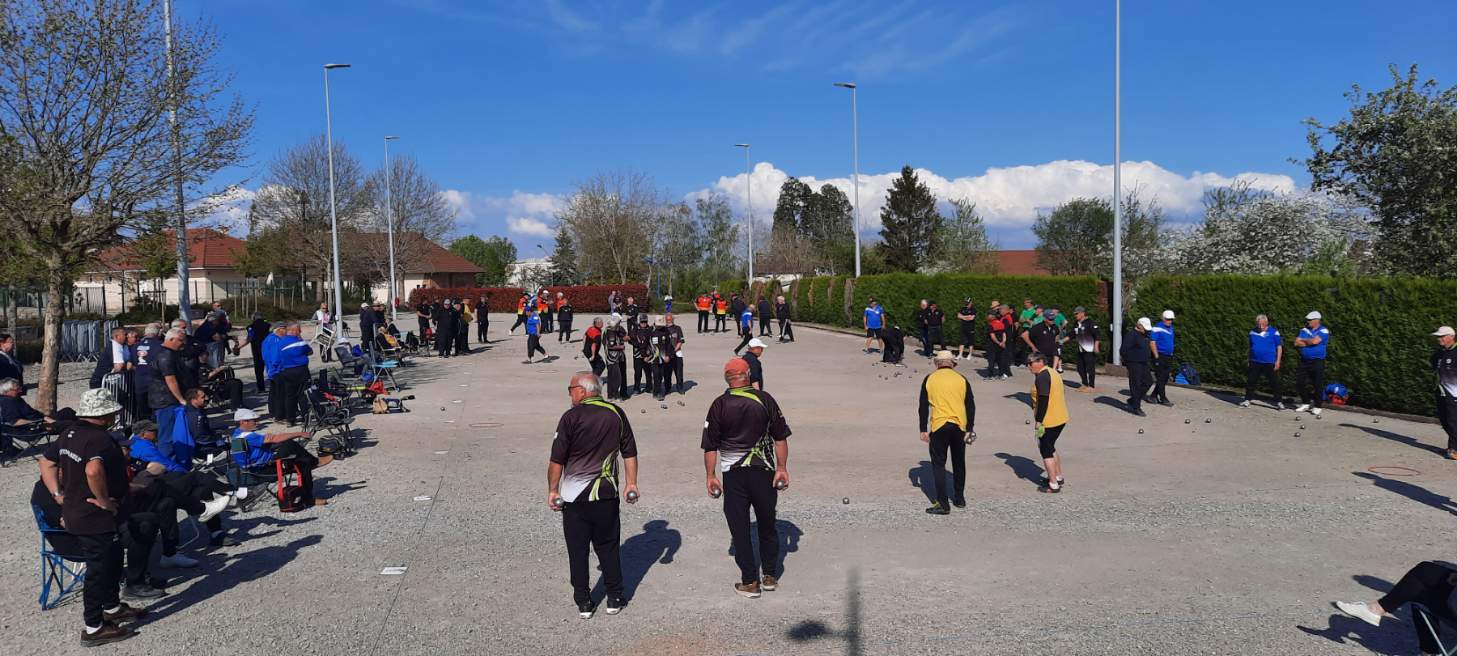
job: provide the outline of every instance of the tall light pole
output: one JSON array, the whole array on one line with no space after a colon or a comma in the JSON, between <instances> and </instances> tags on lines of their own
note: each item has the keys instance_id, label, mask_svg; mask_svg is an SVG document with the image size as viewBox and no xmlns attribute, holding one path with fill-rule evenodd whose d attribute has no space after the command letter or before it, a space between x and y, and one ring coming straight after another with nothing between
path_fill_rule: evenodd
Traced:
<instances>
[{"instance_id":1,"label":"tall light pole","mask_svg":"<svg viewBox=\"0 0 1457 656\"><path fill-rule=\"evenodd\" d=\"M751 183L752 171L750 160L750 143L741 143L734 146L744 149L746 164L746 206L748 233L748 256L747 279L748 288L752 289L753 277L753 261L754 255Z\"/></svg>"},{"instance_id":2,"label":"tall light pole","mask_svg":"<svg viewBox=\"0 0 1457 656\"><path fill-rule=\"evenodd\" d=\"M171 0L167 0L163 3L166 64L170 100L169 119L174 161L176 218L175 229L175 246L177 262L179 317L190 322L191 316L189 285L190 260L186 235L187 224L183 182L181 168L181 130L177 114L180 103L180 94L175 77L172 26L170 16ZM163 287L162 305L165 313L165 287Z\"/></svg>"},{"instance_id":3,"label":"tall light pole","mask_svg":"<svg viewBox=\"0 0 1457 656\"><path fill-rule=\"evenodd\" d=\"M860 237L860 228L862 224L860 213L858 170L858 85L850 82L836 82L834 86L850 89L852 97L853 186L854 204L854 240L855 274L857 278L861 275Z\"/></svg>"},{"instance_id":4,"label":"tall light pole","mask_svg":"<svg viewBox=\"0 0 1457 656\"><path fill-rule=\"evenodd\" d=\"M389 141L398 140L399 136L387 135L383 137L384 145L385 173L385 200L389 253L389 265L388 298L392 323L397 321L396 284L396 267L393 228L391 181L393 173L390 163L389 152Z\"/></svg>"},{"instance_id":5,"label":"tall light pole","mask_svg":"<svg viewBox=\"0 0 1457 656\"><path fill-rule=\"evenodd\" d=\"M342 329L344 313L342 298L342 286L340 265L335 194L335 179L332 146L332 123L329 84L329 71L338 68L349 68L350 64L325 64L323 67L326 108L326 147L328 166L329 190L329 200L332 246L332 273L335 302L335 310L341 326L337 336L344 337L348 335Z\"/></svg>"},{"instance_id":6,"label":"tall light pole","mask_svg":"<svg viewBox=\"0 0 1457 656\"><path fill-rule=\"evenodd\" d=\"M1122 342L1122 295L1121 228L1122 224L1121 207L1121 0L1115 0L1115 46L1114 107L1114 181L1113 274L1112 315L1113 347L1112 359L1115 365L1121 365L1120 349Z\"/></svg>"}]
</instances>

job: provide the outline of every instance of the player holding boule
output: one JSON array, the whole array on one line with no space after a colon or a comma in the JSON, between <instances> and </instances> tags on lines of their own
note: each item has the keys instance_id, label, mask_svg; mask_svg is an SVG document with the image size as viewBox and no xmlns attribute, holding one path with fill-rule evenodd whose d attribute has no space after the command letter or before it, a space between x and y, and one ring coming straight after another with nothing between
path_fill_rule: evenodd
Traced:
<instances>
[{"instance_id":1,"label":"player holding boule","mask_svg":"<svg viewBox=\"0 0 1457 656\"><path fill-rule=\"evenodd\" d=\"M707 491L714 499L723 496L723 509L731 535L735 560L741 571L741 581L733 586L742 597L758 598L763 590L773 591L777 588L779 545L775 512L778 491L787 489L789 481L787 470L789 428L777 403L767 392L750 387L748 363L735 357L724 366L724 378L730 388L712 403L708 411L702 438ZM752 508L757 524L759 562L755 562L754 546L749 535L749 515Z\"/></svg>"}]
</instances>

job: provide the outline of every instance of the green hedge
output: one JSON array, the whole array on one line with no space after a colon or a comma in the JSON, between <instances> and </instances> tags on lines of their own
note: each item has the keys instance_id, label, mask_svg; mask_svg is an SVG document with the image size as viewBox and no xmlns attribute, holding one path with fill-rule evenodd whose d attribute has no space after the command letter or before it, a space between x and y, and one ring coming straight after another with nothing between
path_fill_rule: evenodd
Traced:
<instances>
[{"instance_id":1,"label":"green hedge","mask_svg":"<svg viewBox=\"0 0 1457 656\"><path fill-rule=\"evenodd\" d=\"M1194 363L1204 382L1243 388L1248 349L1248 333L1256 314L1266 314L1283 335L1286 351L1280 374L1287 393L1293 391L1298 357L1293 342L1311 309L1321 311L1332 334L1327 362L1327 383L1344 383L1350 390L1352 403L1364 407L1428 415L1434 414L1434 378L1427 363L1436 343L1430 335L1437 326L1457 322L1457 281L1401 278L1343 279L1307 276L1201 276L1193 277L1156 277L1144 280L1126 318L1130 324L1141 315L1155 320L1165 308L1176 312L1176 359Z\"/></svg>"}]
</instances>

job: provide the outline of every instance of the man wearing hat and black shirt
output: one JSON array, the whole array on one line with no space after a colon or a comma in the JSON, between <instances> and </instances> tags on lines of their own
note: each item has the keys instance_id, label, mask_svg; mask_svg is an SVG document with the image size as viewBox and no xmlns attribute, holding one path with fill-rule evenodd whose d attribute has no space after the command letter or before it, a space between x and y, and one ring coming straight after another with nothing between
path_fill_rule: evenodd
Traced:
<instances>
[{"instance_id":1,"label":"man wearing hat and black shirt","mask_svg":"<svg viewBox=\"0 0 1457 656\"><path fill-rule=\"evenodd\" d=\"M957 358L949 351L943 350L935 353L933 360L936 369L923 380L919 401L919 432L921 441L928 445L937 501L925 511L936 516L950 514L949 504L964 509L966 476L965 449L973 430L975 414L975 403L969 380L953 370L957 365ZM949 495L946 487L945 470L948 451L951 459L955 489Z\"/></svg>"},{"instance_id":2,"label":"man wearing hat and black shirt","mask_svg":"<svg viewBox=\"0 0 1457 656\"><path fill-rule=\"evenodd\" d=\"M670 390L669 385L676 379L676 390L680 395L684 393L684 366L682 358L682 350L685 339L683 329L675 323L674 314L664 314L665 325L658 328L659 340L659 348L664 350L668 360L660 366L659 378L665 395Z\"/></svg>"},{"instance_id":3,"label":"man wearing hat and black shirt","mask_svg":"<svg viewBox=\"0 0 1457 656\"><path fill-rule=\"evenodd\" d=\"M788 488L787 462L789 453L787 438L792 434L776 401L768 393L749 387L749 364L739 357L728 361L724 368L724 378L729 387L709 408L702 437L707 493L714 498L723 497L723 509L732 538L735 560L741 572L741 581L733 585L737 593L748 598L758 598L762 591L777 590L779 539L776 524L777 493ZM751 508L757 523L758 562L749 532Z\"/></svg>"},{"instance_id":4,"label":"man wearing hat and black shirt","mask_svg":"<svg viewBox=\"0 0 1457 656\"><path fill-rule=\"evenodd\" d=\"M1137 320L1134 328L1125 334L1120 351L1121 360L1128 373L1130 396L1127 406L1130 412L1141 417L1148 416L1141 408L1141 404L1152 382L1150 367L1150 362L1154 355L1154 346L1148 334L1152 327L1151 323L1147 317L1142 317Z\"/></svg>"},{"instance_id":5,"label":"man wearing hat and black shirt","mask_svg":"<svg viewBox=\"0 0 1457 656\"><path fill-rule=\"evenodd\" d=\"M649 323L649 318L647 313L637 315L638 322L631 332L629 338L633 349L634 393L639 394L644 392L643 383L646 377L647 389L652 390L654 386L655 368L653 361L653 341L654 329Z\"/></svg>"},{"instance_id":6,"label":"man wearing hat and black shirt","mask_svg":"<svg viewBox=\"0 0 1457 656\"><path fill-rule=\"evenodd\" d=\"M623 460L627 483L620 492L629 504L637 502L637 450L631 425L621 408L602 399L599 379L591 372L582 370L572 376L568 390L573 406L560 417L551 446L547 478L548 488L547 505L554 511L562 513L563 529L569 557L569 568L574 600L581 618L588 619L594 615L596 604L592 599L588 551L589 544L596 552L606 592L606 613L616 615L625 605L622 569L619 555L620 523L617 465L619 454Z\"/></svg>"},{"instance_id":7,"label":"man wearing hat and black shirt","mask_svg":"<svg viewBox=\"0 0 1457 656\"><path fill-rule=\"evenodd\" d=\"M40 461L41 478L46 488L61 499L63 524L67 532L76 538L86 561L83 596L83 617L85 626L80 642L86 647L128 639L134 632L118 623L132 621L146 614L145 610L133 608L121 602L119 592L123 560L123 547L119 533L126 519L126 505L129 488L126 456L105 429L122 408L105 389L93 389L83 394L76 413L77 419L60 436L56 444Z\"/></svg>"},{"instance_id":8,"label":"man wearing hat and black shirt","mask_svg":"<svg viewBox=\"0 0 1457 656\"><path fill-rule=\"evenodd\" d=\"M1032 353L1040 353L1044 355L1048 364L1055 367L1054 363L1058 360L1059 346L1059 331L1054 322L1054 315L1044 312L1039 320L1022 333L1022 339L1030 348Z\"/></svg>"},{"instance_id":9,"label":"man wearing hat and black shirt","mask_svg":"<svg viewBox=\"0 0 1457 656\"><path fill-rule=\"evenodd\" d=\"M1450 326L1442 326L1432 334L1438 339L1438 346L1431 358L1431 365L1437 376L1436 403L1440 422L1448 438L1447 448L1445 454L1448 459L1457 460L1457 332Z\"/></svg>"},{"instance_id":10,"label":"man wearing hat and black shirt","mask_svg":"<svg viewBox=\"0 0 1457 656\"><path fill-rule=\"evenodd\" d=\"M1321 413L1325 394L1325 366L1330 330L1322 325L1322 315L1317 310L1306 314L1307 326L1301 330L1294 343L1300 354L1300 360L1297 372L1297 386L1303 403L1295 409L1295 413L1308 411L1313 415L1319 417Z\"/></svg>"},{"instance_id":11,"label":"man wearing hat and black shirt","mask_svg":"<svg viewBox=\"0 0 1457 656\"><path fill-rule=\"evenodd\" d=\"M1077 389L1081 392L1088 393L1096 392L1095 381L1100 349L1101 334L1098 327L1082 306L1074 308L1074 322L1069 334L1077 346L1077 365L1081 386Z\"/></svg>"},{"instance_id":12,"label":"man wearing hat and black shirt","mask_svg":"<svg viewBox=\"0 0 1457 656\"><path fill-rule=\"evenodd\" d=\"M758 338L753 338L748 342L746 351L741 357L749 366L749 384L755 389L764 390L764 381L760 359L767 345Z\"/></svg>"}]
</instances>

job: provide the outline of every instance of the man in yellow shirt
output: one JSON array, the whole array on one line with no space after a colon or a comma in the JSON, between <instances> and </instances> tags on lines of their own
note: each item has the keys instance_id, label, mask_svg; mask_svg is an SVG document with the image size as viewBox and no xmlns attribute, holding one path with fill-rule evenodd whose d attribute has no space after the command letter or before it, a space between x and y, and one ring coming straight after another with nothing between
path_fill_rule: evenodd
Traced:
<instances>
[{"instance_id":1,"label":"man in yellow shirt","mask_svg":"<svg viewBox=\"0 0 1457 656\"><path fill-rule=\"evenodd\" d=\"M1064 396L1064 386L1061 377L1047 365L1047 355L1035 352L1029 359L1029 367L1034 377L1034 383L1031 391L1034 411L1034 434L1037 439L1046 474L1039 491L1046 493L1059 493L1065 483L1062 473L1060 459L1055 450L1056 441L1063 431L1069 419Z\"/></svg>"},{"instance_id":2,"label":"man in yellow shirt","mask_svg":"<svg viewBox=\"0 0 1457 656\"><path fill-rule=\"evenodd\" d=\"M919 408L920 440L928 444L937 500L925 512L935 515L946 515L950 513L945 468L948 451L952 462L955 493L949 502L959 508L965 508L965 486L966 480L965 447L972 440L975 409L973 394L967 379L956 371L957 359L950 351L942 350L935 353L933 359L936 369L923 380L920 393Z\"/></svg>"}]
</instances>

